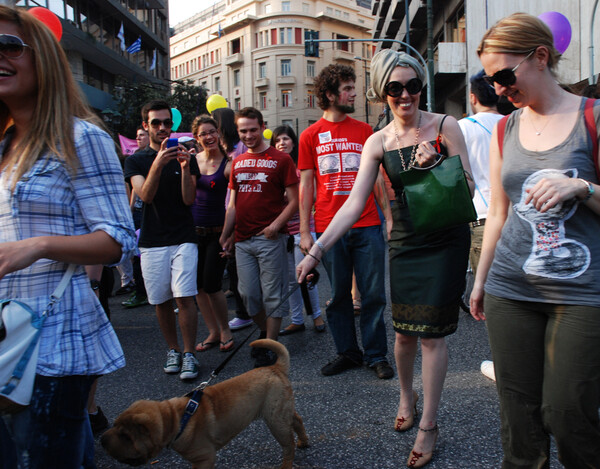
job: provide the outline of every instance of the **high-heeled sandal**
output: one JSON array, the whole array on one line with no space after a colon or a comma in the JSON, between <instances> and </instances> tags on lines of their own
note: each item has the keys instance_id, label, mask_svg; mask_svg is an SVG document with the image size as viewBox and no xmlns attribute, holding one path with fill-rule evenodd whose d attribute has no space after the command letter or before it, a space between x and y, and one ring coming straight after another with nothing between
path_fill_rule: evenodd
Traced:
<instances>
[{"instance_id":1,"label":"high-heeled sandal","mask_svg":"<svg viewBox=\"0 0 600 469\"><path fill-rule=\"evenodd\" d=\"M423 432L435 432L433 444L431 452L425 453L415 451L413 446L407 462L407 467L412 468L421 468L428 464L432 459L433 454L439 433L439 429L437 423L435 426L429 429L424 429L419 426L419 430Z\"/></svg>"},{"instance_id":2,"label":"high-heeled sandal","mask_svg":"<svg viewBox=\"0 0 600 469\"><path fill-rule=\"evenodd\" d=\"M394 430L398 432L404 432L408 430L413 427L414 423L414 417L418 416L417 403L419 397L416 391L413 390L413 410L412 414L408 417L401 416L396 418L395 423Z\"/></svg>"}]
</instances>

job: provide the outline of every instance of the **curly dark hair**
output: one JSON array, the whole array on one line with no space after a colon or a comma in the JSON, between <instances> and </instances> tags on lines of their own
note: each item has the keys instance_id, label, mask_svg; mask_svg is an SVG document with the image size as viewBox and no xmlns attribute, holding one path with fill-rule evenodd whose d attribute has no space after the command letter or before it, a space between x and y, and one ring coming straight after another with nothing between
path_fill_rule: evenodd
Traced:
<instances>
[{"instance_id":1,"label":"curly dark hair","mask_svg":"<svg viewBox=\"0 0 600 469\"><path fill-rule=\"evenodd\" d=\"M356 80L356 75L354 69L348 65L331 64L323 69L315 79L314 82L314 93L317 98L319 107L323 110L327 110L333 104L327 97L327 92L331 92L337 96L339 92L339 87L342 82Z\"/></svg>"}]
</instances>

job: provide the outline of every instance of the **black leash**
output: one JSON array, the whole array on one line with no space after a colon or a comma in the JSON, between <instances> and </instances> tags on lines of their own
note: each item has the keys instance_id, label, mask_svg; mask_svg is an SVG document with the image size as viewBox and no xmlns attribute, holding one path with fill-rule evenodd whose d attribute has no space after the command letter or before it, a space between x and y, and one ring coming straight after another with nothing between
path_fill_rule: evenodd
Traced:
<instances>
[{"instance_id":1,"label":"black leash","mask_svg":"<svg viewBox=\"0 0 600 469\"><path fill-rule=\"evenodd\" d=\"M184 414L181 419L179 432L173 441L176 441L183 432L187 424L197 409L203 394L203 390L211 383L224 368L234 356L256 331L259 325L255 325L254 328L246 337L211 373L208 380L200 384L184 396L189 398ZM287 300L301 285L306 288L313 288L318 282L320 275L316 269L312 269L309 274L313 276L310 282L307 283L306 278L302 284L297 283L284 296L281 301L266 317L267 319L280 308Z\"/></svg>"}]
</instances>

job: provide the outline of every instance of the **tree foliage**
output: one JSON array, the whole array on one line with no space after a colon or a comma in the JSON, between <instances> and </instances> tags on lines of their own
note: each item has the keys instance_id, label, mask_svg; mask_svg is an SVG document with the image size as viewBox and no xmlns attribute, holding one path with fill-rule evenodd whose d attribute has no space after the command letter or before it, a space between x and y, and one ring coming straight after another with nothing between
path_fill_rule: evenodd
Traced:
<instances>
[{"instance_id":1,"label":"tree foliage","mask_svg":"<svg viewBox=\"0 0 600 469\"><path fill-rule=\"evenodd\" d=\"M172 82L173 88L160 84L147 82L141 83L132 83L122 80L114 88L113 96L118 105L118 113L110 116L112 122L108 124L114 132L129 138L135 138L136 130L141 124L141 109L143 105L154 99L162 99L168 102L172 108L177 108L182 115L182 122L177 131L189 132L191 128L191 123L196 116L207 112L206 108L207 90L199 86L194 85L190 80Z\"/></svg>"}]
</instances>

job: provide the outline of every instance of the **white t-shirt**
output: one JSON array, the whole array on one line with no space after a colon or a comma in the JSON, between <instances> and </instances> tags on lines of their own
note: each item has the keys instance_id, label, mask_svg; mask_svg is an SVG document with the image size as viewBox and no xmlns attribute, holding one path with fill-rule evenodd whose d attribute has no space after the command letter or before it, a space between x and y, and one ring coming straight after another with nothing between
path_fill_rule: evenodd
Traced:
<instances>
[{"instance_id":1,"label":"white t-shirt","mask_svg":"<svg viewBox=\"0 0 600 469\"><path fill-rule=\"evenodd\" d=\"M488 208L490 201L489 160L489 150L492 130L495 125L504 115L490 112L480 112L472 116L459 120L458 123L464 136L468 151L468 155L473 177L476 185L475 194L473 198L473 202L477 212L478 219L483 219L487 217ZM473 119L478 122L470 120Z\"/></svg>"}]
</instances>

